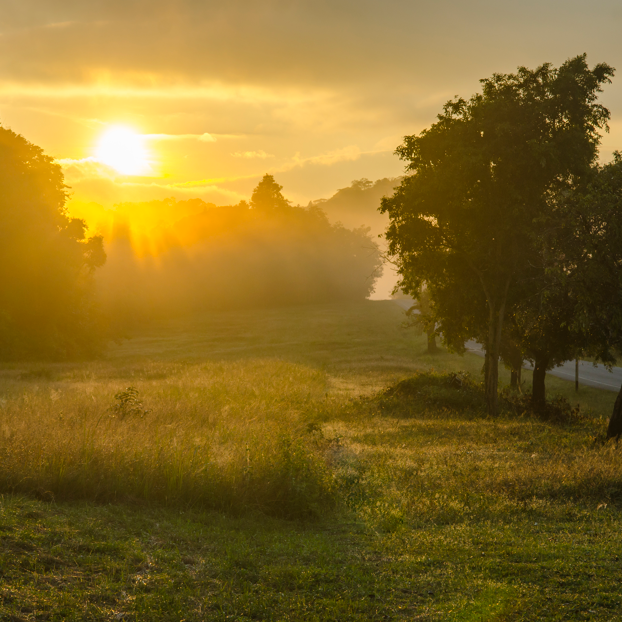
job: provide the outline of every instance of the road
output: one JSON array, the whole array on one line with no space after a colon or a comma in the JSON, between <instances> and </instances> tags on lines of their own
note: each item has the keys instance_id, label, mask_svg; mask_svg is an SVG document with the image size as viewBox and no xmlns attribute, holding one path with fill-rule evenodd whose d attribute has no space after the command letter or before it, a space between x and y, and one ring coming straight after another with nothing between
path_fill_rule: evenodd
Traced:
<instances>
[{"instance_id":1,"label":"road","mask_svg":"<svg viewBox=\"0 0 622 622\"><path fill-rule=\"evenodd\" d=\"M586 361L579 361L579 381L581 385L590 386L611 391L618 392L622 384L622 368L616 366L610 372L603 364L594 365L590 362ZM569 361L548 371L547 373L560 378L572 381L575 380L575 361ZM467 351L483 357L484 353L481 345L474 341L469 341L465 344ZM409 299L397 299L392 301L399 305L402 309L407 310L412 306L413 301ZM526 361L523 366L524 369L532 370L534 366Z\"/></svg>"}]
</instances>

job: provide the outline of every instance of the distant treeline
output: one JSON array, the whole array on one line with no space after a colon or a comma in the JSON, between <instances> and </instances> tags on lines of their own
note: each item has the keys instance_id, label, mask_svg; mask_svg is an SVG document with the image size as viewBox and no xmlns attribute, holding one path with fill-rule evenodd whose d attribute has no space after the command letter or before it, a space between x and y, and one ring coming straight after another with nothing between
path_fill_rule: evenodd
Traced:
<instances>
[{"instance_id":1,"label":"distant treeline","mask_svg":"<svg viewBox=\"0 0 622 622\"><path fill-rule=\"evenodd\" d=\"M21 358L70 358L97 354L111 337L126 334L132 325L152 318L205 310L363 299L370 294L381 271L381 255L367 228L349 229L331 222L318 206L301 207L290 205L272 176L266 175L256 188L249 203L220 207L195 199L179 202L174 199L119 205L107 211L111 226L88 238L87 231L98 224L69 216L66 209L67 189L60 166L21 136L0 127L0 361Z\"/></svg>"},{"instance_id":2,"label":"distant treeline","mask_svg":"<svg viewBox=\"0 0 622 622\"><path fill-rule=\"evenodd\" d=\"M331 224L323 211L315 206L304 208L292 205L281 195L281 187L267 174L255 190L249 203L218 207L198 200L180 201L169 199L142 204L123 204L118 206L118 214L107 249L108 263L97 275L97 291L102 306L111 318L125 324L152 317L205 310L363 299L373 292L374 283L381 272L381 257L377 246L370 236L368 228L348 229L340 224ZM147 211L190 214L171 224L163 224L138 236L129 221L132 214L142 214Z\"/></svg>"}]
</instances>

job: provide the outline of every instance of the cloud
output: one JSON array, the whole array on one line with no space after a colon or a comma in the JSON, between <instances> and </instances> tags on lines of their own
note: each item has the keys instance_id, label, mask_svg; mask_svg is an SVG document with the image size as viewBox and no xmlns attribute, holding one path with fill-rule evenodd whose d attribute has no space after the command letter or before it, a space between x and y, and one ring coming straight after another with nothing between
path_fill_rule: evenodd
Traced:
<instances>
[{"instance_id":1,"label":"cloud","mask_svg":"<svg viewBox=\"0 0 622 622\"><path fill-rule=\"evenodd\" d=\"M207 143L216 142L215 136L206 132L201 134L147 134L143 135L144 138L154 140L165 140L169 141L176 140L196 140Z\"/></svg>"},{"instance_id":2,"label":"cloud","mask_svg":"<svg viewBox=\"0 0 622 622\"><path fill-rule=\"evenodd\" d=\"M109 208L116 204L124 202L137 202L174 197L178 199L201 198L206 201L221 205L234 204L248 197L240 192L222 187L214 180L210 183L201 182L182 184L168 183L162 179L108 177L93 175L91 171L82 168L83 175L73 174L67 181L70 188L70 210L72 202L81 203L95 202Z\"/></svg>"},{"instance_id":3,"label":"cloud","mask_svg":"<svg viewBox=\"0 0 622 622\"><path fill-rule=\"evenodd\" d=\"M262 150L256 151L235 152L230 155L233 157L239 158L254 159L262 159L273 158L276 156L269 154Z\"/></svg>"},{"instance_id":4,"label":"cloud","mask_svg":"<svg viewBox=\"0 0 622 622\"><path fill-rule=\"evenodd\" d=\"M147 178L154 177L156 174L148 162L142 168L140 175L134 174L129 175L120 172L113 167L92 156L80 159L65 158L57 159L56 162L61 165L66 183L70 185L75 182L85 179L109 179L114 180L135 177L142 177Z\"/></svg>"},{"instance_id":5,"label":"cloud","mask_svg":"<svg viewBox=\"0 0 622 622\"><path fill-rule=\"evenodd\" d=\"M277 168L274 172L285 172L293 169L310 165L331 166L340 162L357 160L365 153L357 145L352 145L347 147L335 150L314 156L302 157L297 152L290 161Z\"/></svg>"},{"instance_id":6,"label":"cloud","mask_svg":"<svg viewBox=\"0 0 622 622\"><path fill-rule=\"evenodd\" d=\"M406 83L438 84L473 71L474 66L489 63L492 49L495 68L509 70L521 62L558 60L561 49L565 55L616 36L621 11L612 0L593 0L593 19L586 19L584 5L569 1L562 16L557 0L524 0L521 4L491 0L475 0L471 3L448 0L443 2L391 0L230 0L224 3L193 0L134 0L102 2L77 2L73 0L22 0L3 6L2 35L0 42L0 77L4 80L32 84L121 84L143 88L168 88L200 84L249 86L298 90L344 90L372 85L381 92L380 85Z\"/></svg>"},{"instance_id":7,"label":"cloud","mask_svg":"<svg viewBox=\"0 0 622 622\"><path fill-rule=\"evenodd\" d=\"M419 0L231 0L211 3L202 0L111 0L102 3L73 0L24 0L3 2L0 29L0 121L54 155L75 157L63 164L70 185L98 179L109 180L116 194L124 179L81 156L91 155L103 125L125 124L143 133L153 145L155 165L168 180L157 180L158 187L183 192L229 184L246 191L261 169L283 174L295 196L316 198L344 186L353 178L398 175L404 167L392 153L404 135L417 133L434 122L445 101L457 94L468 97L481 87L477 79L549 61L558 65L569 56L587 50L589 63L604 61L620 66L618 27L622 14L620 0L593 0L589 14L580 0L569 0L560 13L558 0L476 0L472 2ZM622 106L622 80L606 88L602 102L614 111ZM619 147L622 128L614 123L602 146L609 153Z\"/></svg>"},{"instance_id":8,"label":"cloud","mask_svg":"<svg viewBox=\"0 0 622 622\"><path fill-rule=\"evenodd\" d=\"M121 176L115 169L110 166L100 162L95 157L88 157L81 159L70 159L72 158L57 159L56 161L62 168L66 183L71 186L72 183L79 182L85 179L115 179Z\"/></svg>"}]
</instances>

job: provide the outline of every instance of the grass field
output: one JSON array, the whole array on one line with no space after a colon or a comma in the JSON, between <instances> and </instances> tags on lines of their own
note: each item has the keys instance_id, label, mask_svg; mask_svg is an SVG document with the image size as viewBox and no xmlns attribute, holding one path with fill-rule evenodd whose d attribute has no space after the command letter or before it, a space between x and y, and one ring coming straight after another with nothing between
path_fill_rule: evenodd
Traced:
<instances>
[{"instance_id":1,"label":"grass field","mask_svg":"<svg viewBox=\"0 0 622 622\"><path fill-rule=\"evenodd\" d=\"M484 360L474 355L424 354L425 338L402 326L404 311L387 301L205 315L149 325L131 340L112 346L104 359L80 364L17 364L0 366L0 620L614 620L620 618L622 466L618 447L600 442L616 395L584 387L576 395L572 383L547 377L549 390L581 405L581 415L556 423L515 412L490 421L465 390L448 385L447 372L467 371L477 381ZM408 384L399 382L432 368L442 374L420 375Z\"/></svg>"}]
</instances>

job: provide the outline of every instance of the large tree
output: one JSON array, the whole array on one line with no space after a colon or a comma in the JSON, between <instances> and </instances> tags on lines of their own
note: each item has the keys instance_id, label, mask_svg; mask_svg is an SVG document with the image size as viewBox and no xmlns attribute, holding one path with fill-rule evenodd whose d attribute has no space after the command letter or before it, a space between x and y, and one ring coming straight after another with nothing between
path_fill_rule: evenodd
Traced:
<instances>
[{"instance_id":1,"label":"large tree","mask_svg":"<svg viewBox=\"0 0 622 622\"><path fill-rule=\"evenodd\" d=\"M575 330L583 333L593 356L607 364L614 363L622 351L622 155L616 152L613 162L598 168L594 177L588 186L568 196L562 208L566 226L558 232L558 244L564 255L564 262L557 271L559 278L570 283L576 300L574 323ZM622 391L621 387L608 427L608 437L620 437L622 433Z\"/></svg>"},{"instance_id":2,"label":"large tree","mask_svg":"<svg viewBox=\"0 0 622 622\"><path fill-rule=\"evenodd\" d=\"M86 238L84 221L70 218L65 211L66 187L60 166L36 146L14 132L0 127L0 359L20 356L46 356L59 357L92 353L98 344L100 334L93 301L91 277L93 270L106 261L101 237Z\"/></svg>"},{"instance_id":3,"label":"large tree","mask_svg":"<svg viewBox=\"0 0 622 622\"><path fill-rule=\"evenodd\" d=\"M482 91L467 100L460 98L448 102L434 124L419 135L407 136L396 152L406 163L407 176L392 197L384 199L380 210L389 214L390 222L386 237L402 278L401 289L414 295L425 281L432 291L458 289L455 299L474 308L477 320L471 328L459 319L455 324L463 327L463 339L478 334L485 323L486 375L485 381L488 410L493 416L497 411L498 363L504 322L508 308L518 302L524 279L530 279L532 261L542 247L538 236L555 210L558 197L586 177L595 163L601 128L606 127L610 112L596 101L603 84L609 82L614 70L604 63L589 69L584 55L566 61L558 69L547 63L533 70L522 67L514 74L496 74L482 81ZM473 317L473 311L458 307L453 310L445 306L444 316Z\"/></svg>"}]
</instances>

